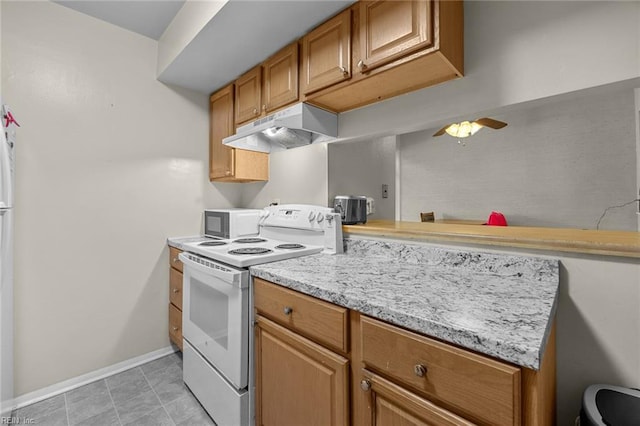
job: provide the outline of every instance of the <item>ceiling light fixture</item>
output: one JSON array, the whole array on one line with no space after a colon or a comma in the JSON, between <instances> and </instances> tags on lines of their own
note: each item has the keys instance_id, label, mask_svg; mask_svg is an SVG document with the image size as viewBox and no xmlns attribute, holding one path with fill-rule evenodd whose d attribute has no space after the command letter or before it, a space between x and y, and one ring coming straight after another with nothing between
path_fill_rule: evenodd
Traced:
<instances>
[{"instance_id":1,"label":"ceiling light fixture","mask_svg":"<svg viewBox=\"0 0 640 426\"><path fill-rule=\"evenodd\" d=\"M467 121L463 121L458 123L453 123L445 126L433 135L435 137L440 136L446 133L453 137L460 138L465 138L475 134L477 132L484 127L488 127L494 129L500 129L508 125L507 123L489 118L484 117L471 122Z\"/></svg>"}]
</instances>

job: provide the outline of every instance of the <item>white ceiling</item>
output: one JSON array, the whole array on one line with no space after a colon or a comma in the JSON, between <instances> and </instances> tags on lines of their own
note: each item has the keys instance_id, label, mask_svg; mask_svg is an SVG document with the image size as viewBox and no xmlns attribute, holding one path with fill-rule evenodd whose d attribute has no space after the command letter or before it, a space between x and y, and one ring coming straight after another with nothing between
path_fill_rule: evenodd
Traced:
<instances>
[{"instance_id":1,"label":"white ceiling","mask_svg":"<svg viewBox=\"0 0 640 426\"><path fill-rule=\"evenodd\" d=\"M235 79L241 74L309 31L356 0L230 0L197 35L176 58L157 78L162 82L209 94ZM121 27L158 40L186 1L184 0L54 0L54 2Z\"/></svg>"},{"instance_id":2,"label":"white ceiling","mask_svg":"<svg viewBox=\"0 0 640 426\"><path fill-rule=\"evenodd\" d=\"M53 0L54 2L118 26L154 39L158 40L185 2L185 0L143 0L131 1L109 0Z\"/></svg>"}]
</instances>

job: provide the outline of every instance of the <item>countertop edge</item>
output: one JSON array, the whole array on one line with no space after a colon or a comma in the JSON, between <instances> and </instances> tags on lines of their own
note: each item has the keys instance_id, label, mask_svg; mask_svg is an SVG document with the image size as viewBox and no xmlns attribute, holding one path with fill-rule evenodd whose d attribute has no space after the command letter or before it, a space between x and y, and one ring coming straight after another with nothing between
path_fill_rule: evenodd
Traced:
<instances>
[{"instance_id":1,"label":"countertop edge","mask_svg":"<svg viewBox=\"0 0 640 426\"><path fill-rule=\"evenodd\" d=\"M408 222L399 222L378 220L362 225L342 225L345 235L356 235L392 238L399 238L417 241L467 243L492 246L509 247L605 256L640 258L640 232L622 231L604 231L558 228L510 227L485 227L477 225L463 224Z\"/></svg>"}]
</instances>

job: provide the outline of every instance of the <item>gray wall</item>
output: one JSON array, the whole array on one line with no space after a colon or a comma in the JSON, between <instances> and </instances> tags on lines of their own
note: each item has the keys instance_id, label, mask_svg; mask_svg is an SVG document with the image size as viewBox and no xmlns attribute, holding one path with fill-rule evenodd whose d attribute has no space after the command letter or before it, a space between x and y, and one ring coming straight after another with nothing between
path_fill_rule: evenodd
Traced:
<instances>
[{"instance_id":1,"label":"gray wall","mask_svg":"<svg viewBox=\"0 0 640 426\"><path fill-rule=\"evenodd\" d=\"M287 204L291 203L302 204L327 205L327 187L328 183L327 170L327 144L316 144L272 153L269 157L270 165L269 182L262 182L237 185L242 192L242 207L262 208L277 200L281 204Z\"/></svg>"},{"instance_id":2,"label":"gray wall","mask_svg":"<svg viewBox=\"0 0 640 426\"><path fill-rule=\"evenodd\" d=\"M522 109L493 117L507 122L508 126L500 130L484 129L459 144L451 136L431 137L436 129L398 136L401 220L419 221L419 211L436 211L436 218L486 219L492 210L502 211L512 225L532 226L594 228L605 208L621 204L637 198L636 122L633 89L607 93L591 94L567 100L550 101L541 106ZM610 210L600 224L600 229L637 230L636 204Z\"/></svg>"},{"instance_id":3,"label":"gray wall","mask_svg":"<svg viewBox=\"0 0 640 426\"><path fill-rule=\"evenodd\" d=\"M347 143L334 143L328 145L328 165L329 169L328 180L329 201L330 205L336 195L364 195L375 199L375 212L367 219L384 219L395 220L395 161L396 137L392 136L375 140ZM382 184L388 184L388 198L382 198Z\"/></svg>"}]
</instances>

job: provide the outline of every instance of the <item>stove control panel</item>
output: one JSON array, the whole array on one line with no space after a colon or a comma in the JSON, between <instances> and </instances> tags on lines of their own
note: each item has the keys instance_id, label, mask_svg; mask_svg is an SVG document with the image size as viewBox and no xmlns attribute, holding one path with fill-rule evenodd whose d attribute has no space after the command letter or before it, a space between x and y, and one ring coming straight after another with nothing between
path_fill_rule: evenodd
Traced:
<instances>
[{"instance_id":1,"label":"stove control panel","mask_svg":"<svg viewBox=\"0 0 640 426\"><path fill-rule=\"evenodd\" d=\"M325 226L327 215L333 214L333 209L328 207L309 205L287 204L289 205L277 205L264 208L260 216L260 225L265 226L274 226L303 229L323 230Z\"/></svg>"}]
</instances>

